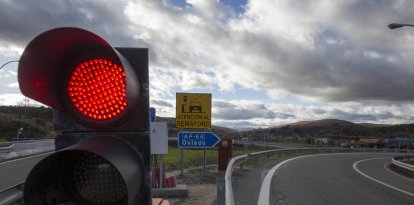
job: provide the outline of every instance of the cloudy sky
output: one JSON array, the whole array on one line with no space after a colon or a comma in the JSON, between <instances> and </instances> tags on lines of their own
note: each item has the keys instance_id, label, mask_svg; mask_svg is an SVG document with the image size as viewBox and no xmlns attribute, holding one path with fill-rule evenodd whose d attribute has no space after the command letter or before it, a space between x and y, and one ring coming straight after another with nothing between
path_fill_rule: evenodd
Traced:
<instances>
[{"instance_id":1,"label":"cloudy sky","mask_svg":"<svg viewBox=\"0 0 414 205\"><path fill-rule=\"evenodd\" d=\"M312 0L166 0L160 1L138 0L132 1L122 0L80 0L66 1L44 0L40 1L24 0L0 0L0 64L13 60L18 60L25 46L37 35L44 31L57 27L71 26L80 27L97 33L114 46L148 47L150 51L150 84L151 106L155 107L159 116L175 117L175 92L194 92L213 93L213 124L236 128L252 128L273 126L303 120L334 118L358 122L385 123L412 123L414 110L414 28L409 27L391 30L386 27L390 22L414 23L414 0ZM17 63L10 63L0 70L0 105L10 105L21 104L24 98L20 93L17 81Z\"/></svg>"}]
</instances>

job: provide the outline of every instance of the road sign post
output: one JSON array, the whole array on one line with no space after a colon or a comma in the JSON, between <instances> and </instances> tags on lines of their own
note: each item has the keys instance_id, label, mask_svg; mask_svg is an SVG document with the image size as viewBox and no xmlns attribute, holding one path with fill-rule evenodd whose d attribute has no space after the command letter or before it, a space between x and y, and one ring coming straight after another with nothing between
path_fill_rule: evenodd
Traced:
<instances>
[{"instance_id":1,"label":"road sign post","mask_svg":"<svg viewBox=\"0 0 414 205\"><path fill-rule=\"evenodd\" d=\"M183 148L180 148L180 174L183 175L184 163L184 152Z\"/></svg>"},{"instance_id":2,"label":"road sign post","mask_svg":"<svg viewBox=\"0 0 414 205\"><path fill-rule=\"evenodd\" d=\"M206 154L207 149L203 149L204 153L204 157L202 158L204 158L203 169L203 174L205 175L207 171L207 152Z\"/></svg>"}]
</instances>

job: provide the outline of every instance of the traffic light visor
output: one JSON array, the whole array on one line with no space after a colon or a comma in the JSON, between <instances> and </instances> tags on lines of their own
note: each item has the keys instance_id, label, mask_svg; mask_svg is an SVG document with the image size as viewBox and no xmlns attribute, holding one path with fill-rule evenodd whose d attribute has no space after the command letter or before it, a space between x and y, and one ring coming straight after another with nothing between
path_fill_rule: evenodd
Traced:
<instances>
[{"instance_id":1,"label":"traffic light visor","mask_svg":"<svg viewBox=\"0 0 414 205\"><path fill-rule=\"evenodd\" d=\"M25 96L66 113L86 127L108 129L122 124L130 119L139 106L138 102L141 96L141 80L129 62L115 49L99 36L83 29L66 27L67 28L58 28L44 32L33 39L25 49L21 57L18 69L18 78L20 90Z\"/></svg>"}]
</instances>

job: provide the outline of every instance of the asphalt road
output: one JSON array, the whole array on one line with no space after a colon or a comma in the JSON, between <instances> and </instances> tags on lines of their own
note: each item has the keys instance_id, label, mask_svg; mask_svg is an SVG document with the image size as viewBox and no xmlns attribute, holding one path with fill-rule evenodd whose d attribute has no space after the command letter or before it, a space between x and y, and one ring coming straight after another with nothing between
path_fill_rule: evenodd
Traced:
<instances>
[{"instance_id":1,"label":"asphalt road","mask_svg":"<svg viewBox=\"0 0 414 205\"><path fill-rule=\"evenodd\" d=\"M348 153L346 154L338 154L322 155L306 157L293 160L287 163L278 169L273 176L271 183L269 200L271 204L315 204L319 205L330 204L365 204L369 205L414 204L414 181L401 176L389 170L386 165L391 161L391 157L402 154Z\"/></svg>"},{"instance_id":2,"label":"asphalt road","mask_svg":"<svg viewBox=\"0 0 414 205\"><path fill-rule=\"evenodd\" d=\"M44 153L46 154L37 155L19 159L13 160L8 161L0 163L0 191L15 185L22 182L26 180L26 178L30 171L37 163L38 162L45 157L51 153Z\"/></svg>"}]
</instances>

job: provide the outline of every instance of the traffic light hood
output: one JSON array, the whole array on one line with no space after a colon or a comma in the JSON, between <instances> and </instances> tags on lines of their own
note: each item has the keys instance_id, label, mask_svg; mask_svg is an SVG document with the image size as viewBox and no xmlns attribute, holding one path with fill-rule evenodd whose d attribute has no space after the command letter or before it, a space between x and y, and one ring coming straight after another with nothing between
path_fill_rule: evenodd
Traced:
<instances>
[{"instance_id":1,"label":"traffic light hood","mask_svg":"<svg viewBox=\"0 0 414 205\"><path fill-rule=\"evenodd\" d=\"M94 33L78 28L65 27L53 29L45 32L34 38L25 49L21 57L18 69L18 79L21 92L28 97L51 107L70 114L72 118L80 120L84 126L96 128L110 128L121 124L130 118L139 106L139 99L142 95L141 80L129 61L103 39Z\"/></svg>"}]
</instances>

